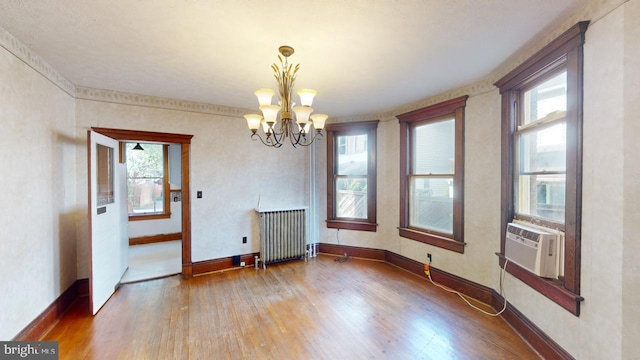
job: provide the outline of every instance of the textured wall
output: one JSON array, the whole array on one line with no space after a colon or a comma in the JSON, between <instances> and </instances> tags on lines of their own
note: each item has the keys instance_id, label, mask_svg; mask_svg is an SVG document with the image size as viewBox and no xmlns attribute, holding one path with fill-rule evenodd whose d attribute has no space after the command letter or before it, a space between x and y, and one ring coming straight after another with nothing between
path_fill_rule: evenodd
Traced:
<instances>
[{"instance_id":1,"label":"textured wall","mask_svg":"<svg viewBox=\"0 0 640 360\"><path fill-rule=\"evenodd\" d=\"M48 306L69 286L76 280L76 247L75 222L78 216L75 192L75 152L78 145L75 141L74 130L74 115L75 99L4 48L0 46L0 158L2 162L2 173L0 185L4 192L3 200L4 204L0 209L0 226L2 233L0 243L0 280L3 294L0 298L0 340L10 340Z\"/></svg>"},{"instance_id":2,"label":"textured wall","mask_svg":"<svg viewBox=\"0 0 640 360\"><path fill-rule=\"evenodd\" d=\"M637 117L640 112L640 67L637 62L640 57L640 0L629 1L625 7L624 32L625 45L624 50L624 138L624 174L623 178L624 190L624 220L623 237L624 241L622 269L623 275L622 279L623 288L621 293L622 301L622 358L629 359L636 357L640 354L640 325L640 307L638 303L640 299L640 264L638 260L640 256L640 242L637 237L640 232L640 164L637 157L640 152L640 122Z\"/></svg>"}]
</instances>

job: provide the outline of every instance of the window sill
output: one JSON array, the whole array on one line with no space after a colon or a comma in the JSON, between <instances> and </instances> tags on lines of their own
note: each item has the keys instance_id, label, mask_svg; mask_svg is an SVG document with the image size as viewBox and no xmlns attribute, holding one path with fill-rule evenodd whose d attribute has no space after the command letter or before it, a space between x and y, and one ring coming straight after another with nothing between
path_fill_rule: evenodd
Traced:
<instances>
[{"instance_id":1,"label":"window sill","mask_svg":"<svg viewBox=\"0 0 640 360\"><path fill-rule=\"evenodd\" d=\"M171 217L171 213L166 213L168 214L159 214L139 215L130 215L129 217L129 221L153 220L160 219L167 219Z\"/></svg>"},{"instance_id":2,"label":"window sill","mask_svg":"<svg viewBox=\"0 0 640 360\"><path fill-rule=\"evenodd\" d=\"M464 249L465 243L460 241L456 241L451 239L407 228L399 228L399 235L403 237L445 249L460 253L464 253Z\"/></svg>"},{"instance_id":3,"label":"window sill","mask_svg":"<svg viewBox=\"0 0 640 360\"><path fill-rule=\"evenodd\" d=\"M574 315L579 317L580 309L580 303L584 298L567 290L558 282L551 279L542 278L512 262L508 262L506 271L529 286L548 298ZM503 254L495 253L499 258L499 266L503 268L506 258Z\"/></svg>"},{"instance_id":4,"label":"window sill","mask_svg":"<svg viewBox=\"0 0 640 360\"><path fill-rule=\"evenodd\" d=\"M364 222L343 220L338 220L332 219L334 220L326 220L327 228L333 228L351 230L365 231L376 232L377 228L377 224L375 223Z\"/></svg>"}]
</instances>

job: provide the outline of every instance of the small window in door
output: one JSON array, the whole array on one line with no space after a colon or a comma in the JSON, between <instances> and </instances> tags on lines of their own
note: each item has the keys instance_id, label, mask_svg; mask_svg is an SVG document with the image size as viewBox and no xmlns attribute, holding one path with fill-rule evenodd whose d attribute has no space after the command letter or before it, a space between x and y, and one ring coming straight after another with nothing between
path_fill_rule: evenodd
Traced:
<instances>
[{"instance_id":1,"label":"small window in door","mask_svg":"<svg viewBox=\"0 0 640 360\"><path fill-rule=\"evenodd\" d=\"M113 203L115 202L114 193L114 176L113 172L114 162L113 149L104 145L96 144L97 164L97 206L101 206Z\"/></svg>"}]
</instances>

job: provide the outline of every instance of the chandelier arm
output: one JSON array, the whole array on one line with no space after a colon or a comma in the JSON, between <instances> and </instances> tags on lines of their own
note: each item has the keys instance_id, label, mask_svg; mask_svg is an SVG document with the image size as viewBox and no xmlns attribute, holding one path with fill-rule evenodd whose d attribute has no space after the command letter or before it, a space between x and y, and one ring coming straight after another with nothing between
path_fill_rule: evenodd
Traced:
<instances>
[{"instance_id":1,"label":"chandelier arm","mask_svg":"<svg viewBox=\"0 0 640 360\"><path fill-rule=\"evenodd\" d=\"M282 146L282 143L276 140L276 142L274 143L269 141L265 141L259 134L255 133L251 135L252 140L255 141L259 139L263 144L269 147L271 147L278 148ZM269 139L268 137L267 140Z\"/></svg>"},{"instance_id":2,"label":"chandelier arm","mask_svg":"<svg viewBox=\"0 0 640 360\"><path fill-rule=\"evenodd\" d=\"M321 138L323 137L322 133L316 131L316 132L312 138L307 142L308 141L302 142L298 142L300 143L296 144L304 147L311 145L318 137ZM307 135L309 135L308 133ZM305 138L306 140L306 137Z\"/></svg>"},{"instance_id":3,"label":"chandelier arm","mask_svg":"<svg viewBox=\"0 0 640 360\"><path fill-rule=\"evenodd\" d=\"M314 131L314 136L309 139L310 134L300 131L297 133L293 132L290 138L291 143L293 147L301 146L305 147L311 145L318 137L323 138L321 131Z\"/></svg>"},{"instance_id":4,"label":"chandelier arm","mask_svg":"<svg viewBox=\"0 0 640 360\"><path fill-rule=\"evenodd\" d=\"M300 145L305 146L300 141L302 137L303 139L303 135L302 131L301 131L297 133L293 131L291 131L290 136L290 141L292 145L294 148L298 146L296 145Z\"/></svg>"},{"instance_id":5,"label":"chandelier arm","mask_svg":"<svg viewBox=\"0 0 640 360\"><path fill-rule=\"evenodd\" d=\"M274 146L274 147L278 148L282 146L283 144L283 139L286 138L285 132L283 131L279 133L274 130L276 129L272 129L272 133L271 133L273 141L275 141Z\"/></svg>"}]
</instances>

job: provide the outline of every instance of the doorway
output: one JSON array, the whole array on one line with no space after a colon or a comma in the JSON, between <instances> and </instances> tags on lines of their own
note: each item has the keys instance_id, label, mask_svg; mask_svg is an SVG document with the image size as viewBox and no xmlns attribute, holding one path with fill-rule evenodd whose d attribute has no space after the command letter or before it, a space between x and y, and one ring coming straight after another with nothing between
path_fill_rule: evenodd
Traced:
<instances>
[{"instance_id":1,"label":"doorway","mask_svg":"<svg viewBox=\"0 0 640 360\"><path fill-rule=\"evenodd\" d=\"M138 141L143 142L170 143L181 145L180 155L181 159L180 173L181 183L180 195L181 199L181 238L180 247L181 267L180 272L184 278L190 278L192 275L191 250L190 193L190 142L194 135L153 132L92 127L92 130L96 132L122 142Z\"/></svg>"}]
</instances>

